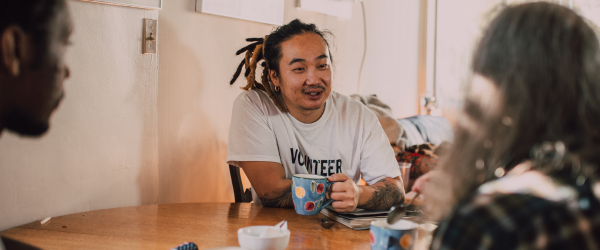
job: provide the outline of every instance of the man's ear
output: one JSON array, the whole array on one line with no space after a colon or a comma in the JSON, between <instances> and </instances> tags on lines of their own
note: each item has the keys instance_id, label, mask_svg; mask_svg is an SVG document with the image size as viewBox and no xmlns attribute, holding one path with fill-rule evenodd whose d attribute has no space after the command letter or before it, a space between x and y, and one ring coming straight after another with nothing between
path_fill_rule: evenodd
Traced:
<instances>
[{"instance_id":1,"label":"man's ear","mask_svg":"<svg viewBox=\"0 0 600 250\"><path fill-rule=\"evenodd\" d=\"M17 77L20 75L24 60L27 54L29 47L27 35L19 26L11 25L2 31L0 35L0 52L1 60L0 64L1 68L5 70L9 75L13 77Z\"/></svg>"},{"instance_id":2,"label":"man's ear","mask_svg":"<svg viewBox=\"0 0 600 250\"><path fill-rule=\"evenodd\" d=\"M270 79L274 85L275 86L280 86L279 77L276 72L277 71L269 69L269 75Z\"/></svg>"}]
</instances>

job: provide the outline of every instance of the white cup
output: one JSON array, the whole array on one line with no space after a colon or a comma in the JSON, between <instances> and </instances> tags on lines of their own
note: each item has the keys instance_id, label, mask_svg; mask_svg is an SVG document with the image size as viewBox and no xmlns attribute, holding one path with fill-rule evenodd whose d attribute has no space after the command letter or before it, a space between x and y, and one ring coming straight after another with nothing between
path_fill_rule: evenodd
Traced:
<instances>
[{"instance_id":1,"label":"white cup","mask_svg":"<svg viewBox=\"0 0 600 250\"><path fill-rule=\"evenodd\" d=\"M287 228L283 230L278 234L260 237L262 233L269 229L273 229L280 230L272 226L251 226L249 227L245 227L238 230L238 241L241 247L246 249L253 250L285 250L289 242L290 236L290 232Z\"/></svg>"}]
</instances>

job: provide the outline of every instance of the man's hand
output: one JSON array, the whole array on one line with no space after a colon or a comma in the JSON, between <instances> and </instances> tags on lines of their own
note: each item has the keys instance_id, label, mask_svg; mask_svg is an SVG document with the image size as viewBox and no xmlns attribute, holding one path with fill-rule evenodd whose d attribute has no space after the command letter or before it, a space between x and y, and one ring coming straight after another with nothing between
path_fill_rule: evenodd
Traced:
<instances>
[{"instance_id":1,"label":"man's hand","mask_svg":"<svg viewBox=\"0 0 600 250\"><path fill-rule=\"evenodd\" d=\"M353 180L343 173L339 173L329 176L328 179L331 182L337 182L330 186L331 191L327 193L330 199L336 200L331 204L335 211L340 212L351 212L355 210L359 202L360 190Z\"/></svg>"}]
</instances>

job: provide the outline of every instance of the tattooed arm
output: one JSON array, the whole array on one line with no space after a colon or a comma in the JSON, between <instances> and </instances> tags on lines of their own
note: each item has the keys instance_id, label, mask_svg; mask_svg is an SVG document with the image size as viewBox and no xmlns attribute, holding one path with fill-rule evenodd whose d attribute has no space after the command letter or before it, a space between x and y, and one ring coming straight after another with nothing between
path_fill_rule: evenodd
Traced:
<instances>
[{"instance_id":1,"label":"tattooed arm","mask_svg":"<svg viewBox=\"0 0 600 250\"><path fill-rule=\"evenodd\" d=\"M386 210L399 203L403 202L405 194L402 184L398 177L394 178L385 178L374 184L370 186L365 186L369 189L364 190L363 195L365 199L364 203L359 202L359 207L361 208L373 210Z\"/></svg>"},{"instance_id":2,"label":"tattooed arm","mask_svg":"<svg viewBox=\"0 0 600 250\"><path fill-rule=\"evenodd\" d=\"M240 166L250 181L263 206L268 207L293 208L292 194L291 190L292 180L286 178L284 169L282 164L273 162L240 162Z\"/></svg>"},{"instance_id":3,"label":"tattooed arm","mask_svg":"<svg viewBox=\"0 0 600 250\"><path fill-rule=\"evenodd\" d=\"M399 203L402 202L405 194L399 177L393 178L385 178L378 182L370 186L358 186L352 180L342 173L343 174L335 174L329 177L329 181L335 181L339 183L333 184L329 193L330 197L335 200L332 205L335 210L339 212L352 212L356 207L373 210L386 210Z\"/></svg>"},{"instance_id":4,"label":"tattooed arm","mask_svg":"<svg viewBox=\"0 0 600 250\"><path fill-rule=\"evenodd\" d=\"M292 196L291 187L291 186L285 190L283 190L282 189L283 195L280 196L275 198L261 198L259 197L263 206L268 207L292 208L294 207Z\"/></svg>"}]
</instances>

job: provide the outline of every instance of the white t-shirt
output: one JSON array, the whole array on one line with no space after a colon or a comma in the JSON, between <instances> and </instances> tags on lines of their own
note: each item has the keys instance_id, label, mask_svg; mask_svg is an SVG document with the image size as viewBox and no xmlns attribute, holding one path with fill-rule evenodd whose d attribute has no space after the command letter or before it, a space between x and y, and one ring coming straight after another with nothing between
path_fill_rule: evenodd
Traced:
<instances>
[{"instance_id":1,"label":"white t-shirt","mask_svg":"<svg viewBox=\"0 0 600 250\"><path fill-rule=\"evenodd\" d=\"M356 183L359 183L361 176L370 186L383 178L400 176L400 171L391 146L375 114L358 101L333 91L326 101L324 112L320 119L313 123L309 124L302 123L288 113L282 113L264 91L260 90L243 91L234 102L230 129L227 162L232 165L239 166L239 161L261 161L281 163L284 167L287 178L291 178L293 174L314 174L328 176L337 173L344 173Z\"/></svg>"}]
</instances>

